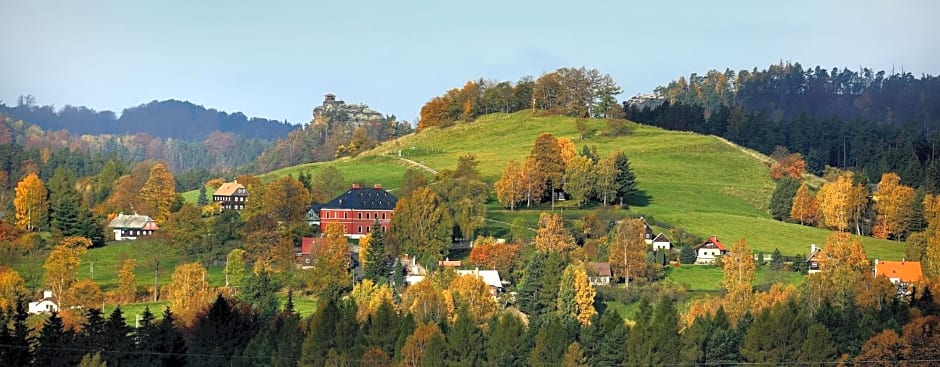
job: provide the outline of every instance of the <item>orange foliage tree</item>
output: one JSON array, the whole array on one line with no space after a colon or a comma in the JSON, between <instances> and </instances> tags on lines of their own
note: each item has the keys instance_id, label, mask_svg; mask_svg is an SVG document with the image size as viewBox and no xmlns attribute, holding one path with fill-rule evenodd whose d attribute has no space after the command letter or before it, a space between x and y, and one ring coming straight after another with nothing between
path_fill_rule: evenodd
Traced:
<instances>
[{"instance_id":1,"label":"orange foliage tree","mask_svg":"<svg viewBox=\"0 0 940 367\"><path fill-rule=\"evenodd\" d=\"M424 356L424 352L433 338L439 338L439 342L443 343L443 334L437 324L433 323L427 323L419 326L414 331L406 340L401 352L402 356L401 365L407 367L416 367L423 366L422 360Z\"/></svg>"},{"instance_id":2,"label":"orange foliage tree","mask_svg":"<svg viewBox=\"0 0 940 367\"><path fill-rule=\"evenodd\" d=\"M806 165L805 161L800 153L792 153L779 158L771 164L771 175L775 180L779 180L784 176L788 176L795 179L800 179L806 170Z\"/></svg>"},{"instance_id":3,"label":"orange foliage tree","mask_svg":"<svg viewBox=\"0 0 940 367\"><path fill-rule=\"evenodd\" d=\"M170 217L170 208L176 199L175 184L173 177L166 165L162 162L157 162L151 167L149 176L140 191L140 196L144 203L146 203L153 212L147 214L151 215L158 223L165 223Z\"/></svg>"},{"instance_id":4,"label":"orange foliage tree","mask_svg":"<svg viewBox=\"0 0 940 367\"><path fill-rule=\"evenodd\" d=\"M489 269L493 269L503 274L507 274L515 262L521 249L521 245L515 244L497 243L493 237L478 237L475 241L469 256L469 260L472 265Z\"/></svg>"},{"instance_id":5,"label":"orange foliage tree","mask_svg":"<svg viewBox=\"0 0 940 367\"><path fill-rule=\"evenodd\" d=\"M815 223L818 210L818 205L815 197L809 191L807 184L804 181L800 186L795 195L793 201L790 214L790 218L798 219L801 225L811 225Z\"/></svg>"},{"instance_id":6,"label":"orange foliage tree","mask_svg":"<svg viewBox=\"0 0 940 367\"><path fill-rule=\"evenodd\" d=\"M308 290L316 294L348 288L353 283L349 273L350 260L349 253L349 245L345 235L344 226L339 223L329 223L324 228L324 236L327 242L324 247L314 250L314 268L309 270L306 279Z\"/></svg>"},{"instance_id":7,"label":"orange foliage tree","mask_svg":"<svg viewBox=\"0 0 940 367\"><path fill-rule=\"evenodd\" d=\"M540 214L538 230L535 239L535 248L541 251L548 252L552 251L563 253L572 249L576 246L573 236L565 229L563 220L560 215L543 212Z\"/></svg>"}]
</instances>

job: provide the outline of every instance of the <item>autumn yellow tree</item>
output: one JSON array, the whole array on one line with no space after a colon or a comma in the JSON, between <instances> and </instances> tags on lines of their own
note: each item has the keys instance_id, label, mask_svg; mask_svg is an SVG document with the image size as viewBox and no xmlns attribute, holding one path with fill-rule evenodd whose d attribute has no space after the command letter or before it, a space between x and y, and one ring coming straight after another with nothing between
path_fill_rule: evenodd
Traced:
<instances>
[{"instance_id":1,"label":"autumn yellow tree","mask_svg":"<svg viewBox=\"0 0 940 367\"><path fill-rule=\"evenodd\" d=\"M425 322L438 323L448 321L454 310L453 300L450 294L446 294L436 287L433 281L426 280L413 285L407 288L402 298L401 305L402 311L406 310L412 314L417 322Z\"/></svg>"},{"instance_id":2,"label":"autumn yellow tree","mask_svg":"<svg viewBox=\"0 0 940 367\"><path fill-rule=\"evenodd\" d=\"M522 168L521 178L521 182L523 193L526 203L526 207L531 207L533 201L538 204L546 188L544 184L546 178L544 172L540 167L540 163L535 157L529 156L525 161Z\"/></svg>"},{"instance_id":3,"label":"autumn yellow tree","mask_svg":"<svg viewBox=\"0 0 940 367\"><path fill-rule=\"evenodd\" d=\"M565 190L579 206L587 202L591 195L596 184L597 178L594 171L594 166L590 158L582 156L576 156L569 159L566 165L565 176Z\"/></svg>"},{"instance_id":4,"label":"autumn yellow tree","mask_svg":"<svg viewBox=\"0 0 940 367\"><path fill-rule=\"evenodd\" d=\"M563 218L557 214L542 212L539 218L539 224L535 241L535 245L536 249L546 252L553 251L563 253L573 249L576 245L573 237L564 226Z\"/></svg>"},{"instance_id":5,"label":"autumn yellow tree","mask_svg":"<svg viewBox=\"0 0 940 367\"><path fill-rule=\"evenodd\" d=\"M613 235L611 237L608 249L608 257L613 275L619 278L623 278L628 287L631 279L633 279L645 276L645 261L647 249L647 245L644 240L645 230L645 225L641 219L624 219L615 226Z\"/></svg>"},{"instance_id":6,"label":"autumn yellow tree","mask_svg":"<svg viewBox=\"0 0 940 367\"><path fill-rule=\"evenodd\" d=\"M87 252L87 248L91 246L91 242L87 239L83 237L65 237L50 253L46 259L44 266L45 271L43 275L46 287L53 292L58 299L60 308L65 308L73 305L66 292L75 281L80 261L79 257Z\"/></svg>"},{"instance_id":7,"label":"autumn yellow tree","mask_svg":"<svg viewBox=\"0 0 940 367\"><path fill-rule=\"evenodd\" d=\"M828 227L842 231L846 231L854 221L856 225L856 231L860 233L859 224L859 218L867 205L867 190L861 185L853 184L853 174L849 172L841 175L833 181L825 184L820 190L816 197L819 205L819 210L823 217L825 223Z\"/></svg>"},{"instance_id":8,"label":"autumn yellow tree","mask_svg":"<svg viewBox=\"0 0 940 367\"><path fill-rule=\"evenodd\" d=\"M572 158L577 156L575 147L574 143L570 139L563 137L558 137L557 140L560 150L560 155L565 165L569 164Z\"/></svg>"},{"instance_id":9,"label":"autumn yellow tree","mask_svg":"<svg viewBox=\"0 0 940 367\"><path fill-rule=\"evenodd\" d=\"M359 238L358 243L359 251L358 249L359 266L365 269L368 261L367 257L372 239L372 232L371 232Z\"/></svg>"},{"instance_id":10,"label":"autumn yellow tree","mask_svg":"<svg viewBox=\"0 0 940 367\"><path fill-rule=\"evenodd\" d=\"M940 278L940 229L936 230L933 230L927 238L927 242L922 259L923 271L925 277L930 278ZM928 229L929 232L932 229Z\"/></svg>"},{"instance_id":11,"label":"autumn yellow tree","mask_svg":"<svg viewBox=\"0 0 940 367\"><path fill-rule=\"evenodd\" d=\"M489 287L481 277L474 275L467 274L458 276L451 282L449 289L453 296L455 308L466 307L470 315L474 318L477 325L484 325L497 310L498 308L494 297L490 294Z\"/></svg>"},{"instance_id":12,"label":"autumn yellow tree","mask_svg":"<svg viewBox=\"0 0 940 367\"><path fill-rule=\"evenodd\" d=\"M49 208L49 204L47 200L48 191L43 183L35 173L30 173L16 185L14 201L16 224L20 228L28 231L32 231L43 223L48 213Z\"/></svg>"},{"instance_id":13,"label":"autumn yellow tree","mask_svg":"<svg viewBox=\"0 0 940 367\"><path fill-rule=\"evenodd\" d=\"M290 176L284 176L268 184L264 191L263 204L263 211L280 223L287 224L299 223L305 219L305 214L311 203L309 194L301 182Z\"/></svg>"},{"instance_id":14,"label":"autumn yellow tree","mask_svg":"<svg viewBox=\"0 0 940 367\"><path fill-rule=\"evenodd\" d=\"M799 220L801 225L811 225L815 223L818 211L818 207L816 199L809 191L808 185L804 182L802 182L794 197L790 213L791 218Z\"/></svg>"},{"instance_id":15,"label":"autumn yellow tree","mask_svg":"<svg viewBox=\"0 0 940 367\"><path fill-rule=\"evenodd\" d=\"M722 257L723 271L722 286L725 292L725 308L729 317L733 320L738 320L748 309L752 293L752 284L755 277L756 267L753 255L746 241L742 239L732 246L728 253Z\"/></svg>"},{"instance_id":16,"label":"autumn yellow tree","mask_svg":"<svg viewBox=\"0 0 940 367\"><path fill-rule=\"evenodd\" d=\"M541 183L546 190L561 189L565 171L565 162L562 156L562 151L557 139L551 133L544 133L537 138L533 147L530 153L530 157L532 157L538 162L537 166L540 173L538 174L546 180ZM552 200L553 205L555 200Z\"/></svg>"},{"instance_id":17,"label":"autumn yellow tree","mask_svg":"<svg viewBox=\"0 0 940 367\"><path fill-rule=\"evenodd\" d=\"M323 292L337 292L351 286L352 280L349 274L350 259L348 242L346 238L343 225L339 223L329 223L323 228L326 245L311 254L314 258L314 268L308 271L306 278L308 290L316 294L326 294Z\"/></svg>"},{"instance_id":18,"label":"autumn yellow tree","mask_svg":"<svg viewBox=\"0 0 940 367\"><path fill-rule=\"evenodd\" d=\"M0 309L6 310L7 308L13 305L22 297L28 295L24 280L20 274L14 269L4 266L0 266Z\"/></svg>"},{"instance_id":19,"label":"autumn yellow tree","mask_svg":"<svg viewBox=\"0 0 940 367\"><path fill-rule=\"evenodd\" d=\"M819 257L820 269L829 285L824 291L828 293L828 297L834 297L834 302L839 303L850 301L848 297L855 288L857 283L870 271L870 263L859 239L855 238L851 234L842 232L835 232L828 237L824 248Z\"/></svg>"},{"instance_id":20,"label":"autumn yellow tree","mask_svg":"<svg viewBox=\"0 0 940 367\"><path fill-rule=\"evenodd\" d=\"M907 233L912 214L912 207L915 197L915 192L913 188L906 186L900 184L900 177L894 173L889 172L883 174L877 187L877 191L873 197L874 203L874 208L877 214L877 226L883 228L883 236L879 236L880 238L895 237L898 241Z\"/></svg>"},{"instance_id":21,"label":"autumn yellow tree","mask_svg":"<svg viewBox=\"0 0 940 367\"><path fill-rule=\"evenodd\" d=\"M377 285L370 279L366 278L354 286L350 294L350 298L354 301L357 307L357 321L364 324L370 316L374 316L380 306L384 303L394 305L391 288L386 284Z\"/></svg>"},{"instance_id":22,"label":"autumn yellow tree","mask_svg":"<svg viewBox=\"0 0 940 367\"><path fill-rule=\"evenodd\" d=\"M162 162L157 162L152 166L147 180L140 191L140 197L149 207L153 212L148 214L159 223L165 223L170 217L170 210L172 205L176 200L175 183L172 175L166 165Z\"/></svg>"},{"instance_id":23,"label":"autumn yellow tree","mask_svg":"<svg viewBox=\"0 0 940 367\"><path fill-rule=\"evenodd\" d=\"M597 312L593 305L596 291L590 283L586 270L583 264L576 265L572 264L566 267L562 275L557 300L557 309L560 314L571 317L586 326L590 325L591 319Z\"/></svg>"},{"instance_id":24,"label":"autumn yellow tree","mask_svg":"<svg viewBox=\"0 0 940 367\"><path fill-rule=\"evenodd\" d=\"M523 186L524 181L523 172L523 168L516 160L510 160L504 168L500 177L494 184L494 187L499 203L504 206L508 206L510 210L514 210L517 203L521 202L525 197L525 192Z\"/></svg>"},{"instance_id":25,"label":"autumn yellow tree","mask_svg":"<svg viewBox=\"0 0 940 367\"><path fill-rule=\"evenodd\" d=\"M594 169L596 177L596 181L595 192L605 206L616 198L618 186L617 179L620 172L617 166L617 154L613 153L599 160L595 165Z\"/></svg>"},{"instance_id":26,"label":"autumn yellow tree","mask_svg":"<svg viewBox=\"0 0 940 367\"><path fill-rule=\"evenodd\" d=\"M136 259L128 258L122 261L118 276L118 287L115 291L114 296L115 302L125 304L134 302L136 298L136 294L137 290L136 285L136 276L134 273L137 263Z\"/></svg>"},{"instance_id":27,"label":"autumn yellow tree","mask_svg":"<svg viewBox=\"0 0 940 367\"><path fill-rule=\"evenodd\" d=\"M200 262L192 262L178 265L173 271L171 283L167 285L166 290L167 297L171 309L181 323L187 326L192 325L198 312L208 305L212 301L212 296L207 279L207 272Z\"/></svg>"}]
</instances>

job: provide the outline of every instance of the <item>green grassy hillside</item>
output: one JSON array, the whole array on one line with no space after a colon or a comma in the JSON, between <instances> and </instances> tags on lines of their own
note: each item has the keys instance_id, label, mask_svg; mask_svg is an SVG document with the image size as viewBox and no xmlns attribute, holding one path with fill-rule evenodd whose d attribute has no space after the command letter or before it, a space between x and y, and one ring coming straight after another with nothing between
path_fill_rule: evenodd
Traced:
<instances>
[{"instance_id":1,"label":"green grassy hillside","mask_svg":"<svg viewBox=\"0 0 940 367\"><path fill-rule=\"evenodd\" d=\"M771 252L777 247L785 254L806 254L811 243L823 244L830 231L776 221L771 218L766 208L775 185L769 176L769 168L755 155L714 137L666 130L634 123L631 136L615 138L603 136L599 133L579 141L574 118L559 116L539 117L524 112L512 114L495 114L484 116L474 122L443 129L431 129L383 144L366 156L399 155L436 169L455 168L459 155L475 154L484 179L493 183L509 160L522 161L529 152L537 136L544 132L571 139L579 151L583 145L596 146L599 154L606 155L615 150L624 150L628 155L639 182L639 187L650 199L648 205L631 207L630 212L652 216L659 221L682 227L700 236L716 235L728 245L742 238L746 239L755 251ZM903 244L869 238L861 238L869 256L885 259L899 259L903 257ZM520 215L533 225L538 212L497 209L490 211L489 217L507 222ZM603 131L606 122L602 120L589 120L588 124L597 131ZM565 217L578 218L584 211L571 208L564 210Z\"/></svg>"}]
</instances>

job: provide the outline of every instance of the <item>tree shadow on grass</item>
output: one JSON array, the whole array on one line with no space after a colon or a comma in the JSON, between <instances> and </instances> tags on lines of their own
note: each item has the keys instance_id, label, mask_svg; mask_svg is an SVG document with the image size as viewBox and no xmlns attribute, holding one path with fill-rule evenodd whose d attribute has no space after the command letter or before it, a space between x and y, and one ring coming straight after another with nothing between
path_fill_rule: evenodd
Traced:
<instances>
[{"instance_id":1,"label":"tree shadow on grass","mask_svg":"<svg viewBox=\"0 0 940 367\"><path fill-rule=\"evenodd\" d=\"M649 205L653 202L653 197L644 190L637 190L626 202L627 207L635 206L640 207L645 207Z\"/></svg>"}]
</instances>

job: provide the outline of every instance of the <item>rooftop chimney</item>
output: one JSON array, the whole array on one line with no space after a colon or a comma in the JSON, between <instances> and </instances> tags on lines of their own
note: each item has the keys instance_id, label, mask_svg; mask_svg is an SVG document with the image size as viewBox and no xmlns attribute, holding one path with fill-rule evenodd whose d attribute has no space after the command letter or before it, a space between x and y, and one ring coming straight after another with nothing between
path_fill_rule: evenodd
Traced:
<instances>
[{"instance_id":1,"label":"rooftop chimney","mask_svg":"<svg viewBox=\"0 0 940 367\"><path fill-rule=\"evenodd\" d=\"M376 189L382 189L382 185L380 184L375 184L374 187Z\"/></svg>"},{"instance_id":2,"label":"rooftop chimney","mask_svg":"<svg viewBox=\"0 0 940 367\"><path fill-rule=\"evenodd\" d=\"M358 189L360 188L360 184L356 183L354 183L353 185L352 183L352 188L354 189Z\"/></svg>"}]
</instances>

